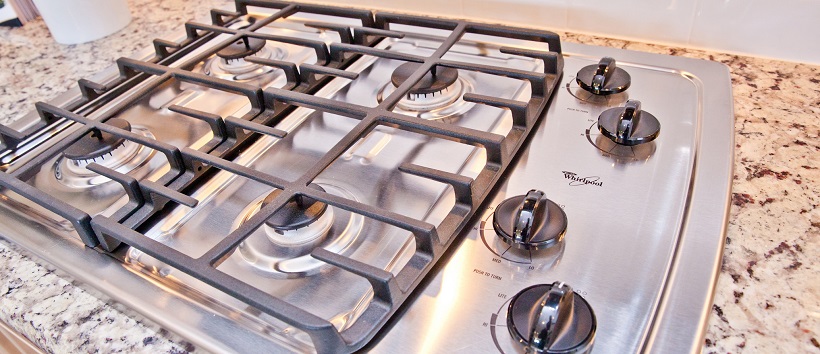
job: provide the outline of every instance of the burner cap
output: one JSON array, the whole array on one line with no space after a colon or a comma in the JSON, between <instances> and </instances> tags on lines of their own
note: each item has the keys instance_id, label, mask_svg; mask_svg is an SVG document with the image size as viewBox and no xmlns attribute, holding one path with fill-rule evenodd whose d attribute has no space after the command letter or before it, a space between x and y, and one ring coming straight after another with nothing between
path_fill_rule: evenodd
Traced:
<instances>
[{"instance_id":1,"label":"burner cap","mask_svg":"<svg viewBox=\"0 0 820 354\"><path fill-rule=\"evenodd\" d=\"M222 49L217 52L217 56L227 60L232 60L241 59L254 54L261 50L266 45L266 41L262 39L247 37L238 39L233 43Z\"/></svg>"},{"instance_id":2,"label":"burner cap","mask_svg":"<svg viewBox=\"0 0 820 354\"><path fill-rule=\"evenodd\" d=\"M443 90L453 84L458 79L458 70L450 67L439 66L434 67L432 71L427 73L422 79L413 86L409 93L414 95L435 93ZM398 87L406 81L421 65L420 63L408 62L396 68L392 74L391 79L394 86Z\"/></svg>"},{"instance_id":3,"label":"burner cap","mask_svg":"<svg viewBox=\"0 0 820 354\"><path fill-rule=\"evenodd\" d=\"M94 159L110 153L124 143L125 139L109 133L94 129L70 146L63 152L63 156L71 160L77 161ZM131 131L131 126L129 122L123 119L115 118L111 118L104 123L124 130Z\"/></svg>"},{"instance_id":4,"label":"burner cap","mask_svg":"<svg viewBox=\"0 0 820 354\"><path fill-rule=\"evenodd\" d=\"M298 196L290 201L270 218L265 223L269 226L278 231L282 231L295 230L311 224L324 214L327 208L327 204L323 202L318 201L306 196ZM263 208L271 202L282 192L278 189L269 194L264 200L261 207ZM309 187L325 192L323 188L315 184L310 184Z\"/></svg>"}]
</instances>

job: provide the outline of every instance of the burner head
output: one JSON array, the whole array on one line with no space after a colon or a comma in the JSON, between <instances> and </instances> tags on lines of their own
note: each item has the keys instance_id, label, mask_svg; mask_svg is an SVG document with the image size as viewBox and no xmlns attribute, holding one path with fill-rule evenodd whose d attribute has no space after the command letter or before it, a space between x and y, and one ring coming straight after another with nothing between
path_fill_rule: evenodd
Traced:
<instances>
[{"instance_id":1,"label":"burner head","mask_svg":"<svg viewBox=\"0 0 820 354\"><path fill-rule=\"evenodd\" d=\"M217 56L218 56L228 61L233 60L241 59L254 54L258 52L265 47L266 41L262 39L247 37L245 37L238 40L217 52Z\"/></svg>"},{"instance_id":2,"label":"burner head","mask_svg":"<svg viewBox=\"0 0 820 354\"><path fill-rule=\"evenodd\" d=\"M71 160L75 161L92 160L103 156L110 153L125 143L125 139L106 132L94 129L70 146L63 152L63 156ZM131 131L131 126L129 122L125 120L117 118L111 118L104 123L124 130Z\"/></svg>"},{"instance_id":3,"label":"burner head","mask_svg":"<svg viewBox=\"0 0 820 354\"><path fill-rule=\"evenodd\" d=\"M416 83L408 93L410 95L422 95L440 92L455 83L458 78L458 70L453 68L437 66L427 73L420 81ZM391 79L394 86L398 87L406 81L421 65L420 63L408 62L396 68L392 74Z\"/></svg>"},{"instance_id":4,"label":"burner head","mask_svg":"<svg viewBox=\"0 0 820 354\"><path fill-rule=\"evenodd\" d=\"M313 199L306 196L298 196L286 204L270 218L264 223L268 226L279 232L295 230L308 226L317 220L324 214L327 209L327 204ZM270 203L282 192L277 189L269 194L264 200L261 207L263 208ZM310 187L323 192L326 190L315 184L311 184Z\"/></svg>"}]
</instances>

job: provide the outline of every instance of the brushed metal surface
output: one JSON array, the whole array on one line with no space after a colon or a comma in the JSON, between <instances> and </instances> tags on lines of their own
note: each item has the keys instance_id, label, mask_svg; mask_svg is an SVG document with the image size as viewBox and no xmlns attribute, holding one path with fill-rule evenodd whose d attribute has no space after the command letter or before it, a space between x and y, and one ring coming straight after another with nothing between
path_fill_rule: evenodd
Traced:
<instances>
[{"instance_id":1,"label":"brushed metal surface","mask_svg":"<svg viewBox=\"0 0 820 354\"><path fill-rule=\"evenodd\" d=\"M506 332L506 303L517 292L531 285L565 281L591 304L599 320L592 353L630 353L638 352L683 353L700 351L724 239L732 166L732 107L727 69L718 63L578 45L566 45L565 73L572 73L606 55L617 57L620 66L632 75L633 85L626 93L600 98L579 90L572 75L565 74L561 90L555 96L546 119L476 226L463 235L465 239L407 310L373 348L375 353L418 352L524 353L523 348ZM507 197L524 194L534 188L545 191L547 196L563 207L570 221L562 249L557 252L514 252L495 235L491 220L494 207ZM613 146L602 143L594 123L602 110L625 104L627 98L641 100L645 109L653 111L666 131L649 149Z\"/></svg>"}]
</instances>

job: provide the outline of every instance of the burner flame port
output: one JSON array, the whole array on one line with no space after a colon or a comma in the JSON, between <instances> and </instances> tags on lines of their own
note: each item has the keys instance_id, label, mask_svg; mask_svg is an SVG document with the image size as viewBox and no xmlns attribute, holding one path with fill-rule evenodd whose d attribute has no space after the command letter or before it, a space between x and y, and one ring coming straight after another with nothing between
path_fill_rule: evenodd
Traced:
<instances>
[{"instance_id":1,"label":"burner flame port","mask_svg":"<svg viewBox=\"0 0 820 354\"><path fill-rule=\"evenodd\" d=\"M96 129L94 129L71 145L63 152L63 156L68 159L77 162L83 161L87 164L89 160L96 163L96 159L105 159L106 156L113 156L112 152L123 146L126 141L124 138ZM105 122L114 127L131 132L131 126L129 122L125 120L117 118L112 118Z\"/></svg>"},{"instance_id":2,"label":"burner flame port","mask_svg":"<svg viewBox=\"0 0 820 354\"><path fill-rule=\"evenodd\" d=\"M473 92L473 87L468 78L460 77L457 69L441 66L434 67L421 78L396 105L395 112L415 116L425 119L444 119L458 116L472 108L474 104L463 100L463 94ZM391 76L391 80L378 92L377 100L381 102L409 79L420 67L421 63L407 62L396 67Z\"/></svg>"},{"instance_id":3,"label":"burner flame port","mask_svg":"<svg viewBox=\"0 0 820 354\"><path fill-rule=\"evenodd\" d=\"M257 64L245 59L251 56L263 59L282 60L288 57L289 53L283 46L268 46L265 40L246 37L238 40L217 52L216 56L209 59L203 66L202 71L208 75L231 81L250 82L263 86L271 82L278 76L277 70L273 67Z\"/></svg>"},{"instance_id":4,"label":"burner flame port","mask_svg":"<svg viewBox=\"0 0 820 354\"><path fill-rule=\"evenodd\" d=\"M127 174L145 165L154 154L154 150L148 148L140 144L106 132L94 129L64 150L61 157L55 162L53 170L55 179L63 185L75 190L97 186L111 181L110 179L87 169L89 163L96 163L104 167ZM104 123L149 138L154 137L147 129L137 126L132 127L127 120L116 118L111 118Z\"/></svg>"},{"instance_id":5,"label":"burner flame port","mask_svg":"<svg viewBox=\"0 0 820 354\"><path fill-rule=\"evenodd\" d=\"M264 228L269 239L275 244L286 247L293 247L314 246L324 239L333 223L333 214L326 203L318 201L306 196L297 196L282 207L270 218L265 223ZM262 203L262 209L282 193L277 189L269 194ZM324 188L312 183L310 187L324 192Z\"/></svg>"}]
</instances>

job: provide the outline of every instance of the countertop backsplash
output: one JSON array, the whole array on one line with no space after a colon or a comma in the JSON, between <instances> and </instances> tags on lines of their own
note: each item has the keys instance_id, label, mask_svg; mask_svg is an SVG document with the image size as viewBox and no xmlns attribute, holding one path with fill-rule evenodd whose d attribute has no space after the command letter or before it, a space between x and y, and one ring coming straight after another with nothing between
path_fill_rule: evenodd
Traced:
<instances>
[{"instance_id":1,"label":"countertop backsplash","mask_svg":"<svg viewBox=\"0 0 820 354\"><path fill-rule=\"evenodd\" d=\"M820 64L820 41L813 37L820 32L820 1L793 0L769 1L762 0L724 1L694 0L455 0L307 0L311 2L348 5L399 11L478 19L490 22L593 34L607 37L757 56L804 63Z\"/></svg>"},{"instance_id":2,"label":"countertop backsplash","mask_svg":"<svg viewBox=\"0 0 820 354\"><path fill-rule=\"evenodd\" d=\"M560 32L563 41L720 61L731 68L736 119L735 182L724 258L704 346L705 353L820 353L820 161L820 71L818 66L661 45L582 34ZM7 241L0 239L0 318L48 352L130 352L173 353L197 351L193 345L115 304L106 303L78 284L62 278L39 260L27 257ZM48 100L76 85L76 81L113 64L114 60L150 46L153 38L173 39L182 34L185 20L209 21L208 9L233 5L229 0L188 1L130 0L133 21L126 28L110 36L89 43L67 46L55 43L41 19L20 28L0 28L0 123L16 119L34 108L35 101ZM479 17L519 24L557 28L549 19L574 19L562 1L519 0L513 3L484 1L414 0L422 8L400 8L404 10L429 12L446 7L438 15ZM683 4L671 1L654 4L647 11L670 11L666 7L688 7L684 12L695 23L706 6L748 6L732 2ZM671 36L694 36L696 31L679 31L652 29L671 43ZM777 4L786 7L792 2L805 7L802 11L817 14L818 3L786 0ZM785 30L776 46L784 46L806 35ZM597 1L571 1L584 13L596 13ZM499 6L497 13L471 16L478 6ZM731 24L718 26L714 37L731 37ZM641 21L647 13L624 10L618 16L632 16L631 21ZM376 1L346 0L351 5L375 6ZM630 34L613 27L611 36L627 38ZM610 1L627 7L639 1ZM655 18L658 27L670 19ZM379 2L407 4L410 0ZM815 45L814 61L820 62ZM608 27L599 22L601 32ZM750 7L759 1L749 0Z\"/></svg>"}]
</instances>

